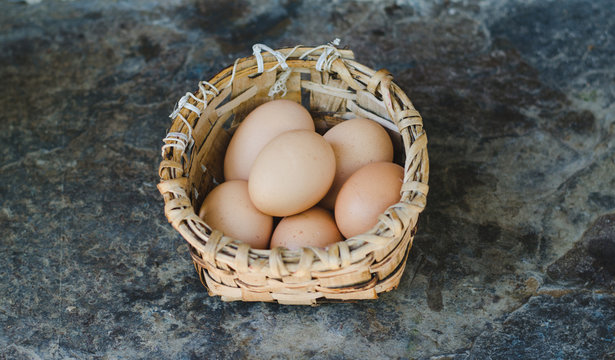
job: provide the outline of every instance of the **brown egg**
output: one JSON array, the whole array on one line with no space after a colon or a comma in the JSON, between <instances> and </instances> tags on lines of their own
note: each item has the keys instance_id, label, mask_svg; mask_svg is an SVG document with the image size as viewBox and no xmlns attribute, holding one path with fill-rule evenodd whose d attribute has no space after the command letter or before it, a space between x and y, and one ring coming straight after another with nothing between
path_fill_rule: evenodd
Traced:
<instances>
[{"instance_id":1,"label":"brown egg","mask_svg":"<svg viewBox=\"0 0 615 360\"><path fill-rule=\"evenodd\" d=\"M252 203L249 197L248 190L248 182L241 180L234 180L222 183L216 187L208 194L201 207L199 215L209 226L222 232L226 235L249 244L254 248L259 249L266 249L268 246L273 227L273 218L259 211Z\"/></svg>"},{"instance_id":2,"label":"brown egg","mask_svg":"<svg viewBox=\"0 0 615 360\"><path fill-rule=\"evenodd\" d=\"M402 167L396 164L388 162L378 162L366 165L354 173L343 185L338 195L335 205L335 219L340 232L347 238L364 233L376 225L378 221L377 217L384 212L387 208L400 200L400 193L403 181L404 171Z\"/></svg>"},{"instance_id":3,"label":"brown egg","mask_svg":"<svg viewBox=\"0 0 615 360\"><path fill-rule=\"evenodd\" d=\"M292 250L307 246L322 247L326 247L343 239L335 223L334 217L328 210L318 207L314 207L301 213L283 218L274 231L271 242L270 247L282 246Z\"/></svg>"},{"instance_id":4,"label":"brown egg","mask_svg":"<svg viewBox=\"0 0 615 360\"><path fill-rule=\"evenodd\" d=\"M323 137L332 146L336 159L336 172L334 180L330 190L320 204L322 206L329 209L333 209L338 192L347 179L356 171L360 168L370 163L383 161L390 162L393 160L394 153L392 141L384 128L372 120L361 118L357 118L345 121L335 126L326 132Z\"/></svg>"},{"instance_id":5,"label":"brown egg","mask_svg":"<svg viewBox=\"0 0 615 360\"><path fill-rule=\"evenodd\" d=\"M224 161L224 175L226 180L248 180L250 171L257 156L266 144L282 133L290 130L303 129L314 131L315 127L311 116L307 110L299 104L289 100L275 100L263 104L254 109L243 121L236 130L227 148Z\"/></svg>"},{"instance_id":6,"label":"brown egg","mask_svg":"<svg viewBox=\"0 0 615 360\"><path fill-rule=\"evenodd\" d=\"M318 134L310 130L293 130L284 133L275 138L264 147L256 159L249 177L248 186L250 197L255 206L264 213L274 216L287 216L299 213L310 208L319 202L329 190L335 174L335 157L330 145Z\"/></svg>"}]
</instances>

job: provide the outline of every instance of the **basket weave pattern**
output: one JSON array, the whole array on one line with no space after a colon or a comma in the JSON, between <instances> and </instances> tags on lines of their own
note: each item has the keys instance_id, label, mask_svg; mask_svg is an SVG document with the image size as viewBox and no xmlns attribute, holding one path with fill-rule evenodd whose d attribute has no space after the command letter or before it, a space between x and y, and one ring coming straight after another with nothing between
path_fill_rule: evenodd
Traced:
<instances>
[{"instance_id":1,"label":"basket weave pattern","mask_svg":"<svg viewBox=\"0 0 615 360\"><path fill-rule=\"evenodd\" d=\"M254 48L254 56L239 59L207 82L199 82L199 91L183 96L172 116L174 120L165 141L159 171L161 181L157 187L164 197L166 217L188 243L194 264L201 280L211 295L219 295L224 300L262 301L311 305L328 301L346 301L377 298L379 293L394 289L399 283L412 244L419 213L425 208L428 189L429 164L426 145L427 141L420 115L404 92L393 82L391 74L386 70L375 71L355 61L352 51L338 49L331 44L318 47L299 47L273 50L264 46ZM370 231L335 244L326 249L316 248L259 250L212 229L196 215L198 208L209 191L223 180L223 157L233 131L251 110L272 98L289 99L305 105L313 116L317 131L321 132L346 119L359 116L377 121L397 137L400 150L395 159L404 166L404 179L399 202L389 207Z\"/></svg>"}]
</instances>

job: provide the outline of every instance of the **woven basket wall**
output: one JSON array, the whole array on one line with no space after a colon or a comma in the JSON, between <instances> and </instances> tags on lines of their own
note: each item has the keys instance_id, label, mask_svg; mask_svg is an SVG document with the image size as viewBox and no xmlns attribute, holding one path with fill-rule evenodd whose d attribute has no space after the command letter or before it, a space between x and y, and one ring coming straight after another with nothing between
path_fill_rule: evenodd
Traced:
<instances>
[{"instance_id":1,"label":"woven basket wall","mask_svg":"<svg viewBox=\"0 0 615 360\"><path fill-rule=\"evenodd\" d=\"M198 82L198 92L185 94L172 115L174 119L163 148L159 172L161 181L158 187L164 198L166 215L169 221L188 243L194 264L201 280L211 295L220 295L223 300L266 301L287 304L316 304L320 302L343 301L377 298L379 293L396 288L402 275L415 232L418 215L425 208L429 168L425 133L420 115L404 92L393 82L391 74L385 70L375 71L355 61L353 52L328 45L319 47L299 47L275 50L255 47L255 55L240 59L207 82ZM223 178L223 162L226 148L234 130L249 112L262 103L278 98L289 99L303 104L313 116L317 131L321 134L337 123L353 117L364 117L378 122L388 129L396 148L395 161L404 167L405 175L399 201L380 216L378 224L368 232L331 246L326 250L319 248L257 250L210 227L196 215L204 198ZM279 93L269 95L274 84Z\"/></svg>"}]
</instances>

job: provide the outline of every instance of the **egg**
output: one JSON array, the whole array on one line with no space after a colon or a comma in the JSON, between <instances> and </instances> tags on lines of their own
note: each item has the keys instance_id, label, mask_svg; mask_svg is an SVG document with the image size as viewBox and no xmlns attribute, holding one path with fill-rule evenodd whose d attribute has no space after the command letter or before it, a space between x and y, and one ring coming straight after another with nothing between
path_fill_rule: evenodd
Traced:
<instances>
[{"instance_id":1,"label":"egg","mask_svg":"<svg viewBox=\"0 0 615 360\"><path fill-rule=\"evenodd\" d=\"M335 173L335 157L331 146L316 132L309 130L294 130L283 133L272 140L261 150L255 161L249 176L248 187L250 197L255 206L263 213L280 217L294 215L310 208L319 202L327 192L332 184Z\"/></svg>"},{"instance_id":2,"label":"egg","mask_svg":"<svg viewBox=\"0 0 615 360\"><path fill-rule=\"evenodd\" d=\"M383 161L390 162L393 160L394 152L392 142L386 130L374 121L362 118L355 118L343 122L333 127L323 135L324 139L332 146L336 159L336 172L334 180L330 190L320 204L320 205L329 209L334 208L337 195L341 187L348 178L356 171L360 168L370 163Z\"/></svg>"},{"instance_id":3,"label":"egg","mask_svg":"<svg viewBox=\"0 0 615 360\"><path fill-rule=\"evenodd\" d=\"M337 227L333 216L330 211L319 207L314 207L301 213L283 218L277 226L272 236L270 247L282 246L291 250L309 246L318 247L326 247L343 239Z\"/></svg>"},{"instance_id":4,"label":"egg","mask_svg":"<svg viewBox=\"0 0 615 360\"><path fill-rule=\"evenodd\" d=\"M287 131L299 129L315 130L313 119L307 110L299 104L289 100L275 100L263 104L251 111L236 130L227 148L224 160L224 175L226 180L248 180L250 171L257 156L266 144L279 135Z\"/></svg>"},{"instance_id":5,"label":"egg","mask_svg":"<svg viewBox=\"0 0 615 360\"><path fill-rule=\"evenodd\" d=\"M203 203L200 210L199 215L209 226L222 232L226 235L249 244L254 248L259 249L265 249L268 247L270 238L273 228L273 218L259 211L251 202L248 192L248 182L241 180L234 180L225 182L217 186L208 194Z\"/></svg>"},{"instance_id":6,"label":"egg","mask_svg":"<svg viewBox=\"0 0 615 360\"><path fill-rule=\"evenodd\" d=\"M376 225L378 221L377 217L389 207L400 200L400 193L404 176L404 169L399 165L388 162L375 162L362 167L349 177L340 190L335 205L335 219L340 232L347 238L364 233Z\"/></svg>"}]
</instances>

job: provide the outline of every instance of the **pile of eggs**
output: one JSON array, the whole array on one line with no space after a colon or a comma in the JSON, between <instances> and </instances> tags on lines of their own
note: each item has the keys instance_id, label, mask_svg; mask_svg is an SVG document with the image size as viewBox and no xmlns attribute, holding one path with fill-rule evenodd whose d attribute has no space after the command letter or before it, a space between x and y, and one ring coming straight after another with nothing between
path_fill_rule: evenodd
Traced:
<instances>
[{"instance_id":1,"label":"pile of eggs","mask_svg":"<svg viewBox=\"0 0 615 360\"><path fill-rule=\"evenodd\" d=\"M201 207L199 215L210 226L257 249L264 249L282 246L288 249L296 249L307 246L323 247L365 232L377 224L379 214L398 201L404 175L403 168L392 162L394 153L392 142L384 128L370 120L358 118L344 121L331 128L322 136L317 133L310 113L299 104L288 100L276 100L262 104L251 112L238 127L229 144L224 161L224 174L226 181L216 187L208 194Z\"/></svg>"}]
</instances>

